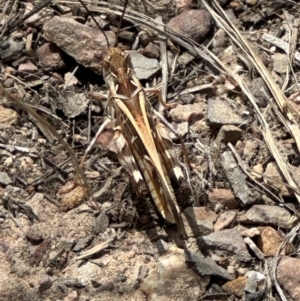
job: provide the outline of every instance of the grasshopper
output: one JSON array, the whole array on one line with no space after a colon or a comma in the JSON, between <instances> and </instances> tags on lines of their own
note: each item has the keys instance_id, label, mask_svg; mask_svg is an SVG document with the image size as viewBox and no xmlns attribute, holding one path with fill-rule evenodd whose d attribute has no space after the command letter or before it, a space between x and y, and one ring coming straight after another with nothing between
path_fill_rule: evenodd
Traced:
<instances>
[{"instance_id":1,"label":"grasshopper","mask_svg":"<svg viewBox=\"0 0 300 301\"><path fill-rule=\"evenodd\" d=\"M127 171L134 182L139 193L145 193L149 191L158 210L164 219L171 223L176 223L181 233L185 234L183 223L180 214L180 209L175 196L173 188L171 184L171 178L177 180L179 183L184 181L184 176L177 157L169 132L164 124L160 122L147 97L148 92L157 94L160 101L165 107L174 107L163 102L162 97L159 91L149 90L144 89L135 74L130 60L130 56L117 47L108 46L108 50L103 60L103 76L108 89L108 109L114 130L113 142L117 151L118 157L120 162ZM126 1L122 16L123 18L128 1ZM80 1L84 7L88 10L82 1ZM101 28L98 28L105 34Z\"/></svg>"},{"instance_id":2,"label":"grasshopper","mask_svg":"<svg viewBox=\"0 0 300 301\"><path fill-rule=\"evenodd\" d=\"M115 110L115 137L114 135L115 144L121 163L130 174L139 188L145 180L154 202L162 216L168 221L172 223L176 223L181 231L183 228L182 221L180 217L180 210L170 180L169 174L180 180L184 177L173 149L168 147L172 144L168 132L164 126L154 115L147 97L147 93L135 75L130 63L130 57L118 48L110 47L103 63L105 81L108 87L108 96L110 109Z\"/></svg>"}]
</instances>

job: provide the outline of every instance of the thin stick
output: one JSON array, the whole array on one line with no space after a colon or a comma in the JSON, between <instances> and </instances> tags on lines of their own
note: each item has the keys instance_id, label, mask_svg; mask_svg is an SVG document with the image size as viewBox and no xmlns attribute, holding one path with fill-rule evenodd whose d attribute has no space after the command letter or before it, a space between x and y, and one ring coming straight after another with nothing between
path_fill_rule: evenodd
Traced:
<instances>
[{"instance_id":1,"label":"thin stick","mask_svg":"<svg viewBox=\"0 0 300 301\"><path fill-rule=\"evenodd\" d=\"M81 161L80 166L82 166L84 162L85 161L88 154L91 150L96 142L99 136L107 127L111 122L111 120L110 119L106 119L105 121L98 130L95 136L90 143L87 149L85 150L84 155Z\"/></svg>"},{"instance_id":2,"label":"thin stick","mask_svg":"<svg viewBox=\"0 0 300 301\"><path fill-rule=\"evenodd\" d=\"M108 47L110 47L110 45L107 37L104 31L94 17L91 12L87 7L83 1L81 0L79 0L79 1L91 17L95 23L96 25L102 33L104 36Z\"/></svg>"},{"instance_id":3,"label":"thin stick","mask_svg":"<svg viewBox=\"0 0 300 301\"><path fill-rule=\"evenodd\" d=\"M128 0L126 0L125 3L124 7L123 8L121 18L118 25L117 34L117 42L116 44L118 45L119 32L120 30L121 24L123 20L126 9L128 4Z\"/></svg>"},{"instance_id":4,"label":"thin stick","mask_svg":"<svg viewBox=\"0 0 300 301\"><path fill-rule=\"evenodd\" d=\"M159 36L160 42L161 61L162 71L162 87L161 92L163 101L166 103L167 97L168 77L168 67L167 48L167 43L166 38L162 35ZM157 20L160 22L162 22L162 17L158 15ZM158 111L161 111L159 107ZM163 31L163 27L162 25L162 29Z\"/></svg>"}]
</instances>

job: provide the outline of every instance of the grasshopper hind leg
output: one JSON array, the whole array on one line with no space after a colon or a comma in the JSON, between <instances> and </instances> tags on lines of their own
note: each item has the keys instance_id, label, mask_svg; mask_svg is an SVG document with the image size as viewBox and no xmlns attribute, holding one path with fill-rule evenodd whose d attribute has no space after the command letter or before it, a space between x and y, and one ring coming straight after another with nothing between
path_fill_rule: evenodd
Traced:
<instances>
[{"instance_id":1,"label":"grasshopper hind leg","mask_svg":"<svg viewBox=\"0 0 300 301\"><path fill-rule=\"evenodd\" d=\"M161 157L167 170L169 177L174 181L175 181L182 191L186 194L190 193L188 182L188 173L187 169L185 165L179 161L171 138L169 133L169 129L161 122L156 119L156 123L155 127L157 139L157 146L161 153ZM185 149L184 154L188 153ZM185 170L185 176L182 170Z\"/></svg>"},{"instance_id":2,"label":"grasshopper hind leg","mask_svg":"<svg viewBox=\"0 0 300 301\"><path fill-rule=\"evenodd\" d=\"M154 202L156 206L155 207L162 216L171 223L174 224L175 220L172 214L167 205L163 202L163 198L160 192L159 184L157 181L153 181L152 174L155 169L152 165L151 161L149 161L149 158L142 158L138 152L131 143L127 141L122 133L120 128L115 128L114 139L113 137L114 146L118 155L118 158L121 164L126 170L129 175L131 182L137 193L138 197L145 199L146 196L151 195Z\"/></svg>"},{"instance_id":3,"label":"grasshopper hind leg","mask_svg":"<svg viewBox=\"0 0 300 301\"><path fill-rule=\"evenodd\" d=\"M105 121L98 130L95 136L90 143L88 147L85 151L80 163L79 168L83 169L82 168L83 166L87 156L94 146L101 133L103 133L106 128L111 124L111 120L110 119L106 119ZM76 176L75 178L71 184L67 187L60 189L58 193L61 194L66 194L70 192L76 188L77 186L81 186L82 185Z\"/></svg>"}]
</instances>

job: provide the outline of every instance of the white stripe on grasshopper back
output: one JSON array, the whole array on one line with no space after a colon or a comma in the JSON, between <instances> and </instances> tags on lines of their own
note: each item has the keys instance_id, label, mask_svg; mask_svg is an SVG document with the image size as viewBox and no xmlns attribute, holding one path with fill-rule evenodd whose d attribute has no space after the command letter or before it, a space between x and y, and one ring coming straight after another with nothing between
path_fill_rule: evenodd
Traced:
<instances>
[{"instance_id":1,"label":"white stripe on grasshopper back","mask_svg":"<svg viewBox=\"0 0 300 301\"><path fill-rule=\"evenodd\" d=\"M143 161L139 155L136 151L133 151L136 158L141 169L150 192L154 202L158 210L164 219L171 223L176 223L174 216L166 205L166 202L163 197L160 193L158 193L157 189L154 185L154 182Z\"/></svg>"},{"instance_id":2,"label":"white stripe on grasshopper back","mask_svg":"<svg viewBox=\"0 0 300 301\"><path fill-rule=\"evenodd\" d=\"M179 166L175 166L173 169L175 175L177 179L184 178L183 172L182 171L180 167Z\"/></svg>"},{"instance_id":3,"label":"white stripe on grasshopper back","mask_svg":"<svg viewBox=\"0 0 300 301\"><path fill-rule=\"evenodd\" d=\"M131 150L126 141L126 140L118 127L116 130L114 137L115 146L119 156L119 158L122 164L128 172L130 174L133 176L135 182L138 184L144 181L143 177L137 166L134 156L132 154Z\"/></svg>"},{"instance_id":4,"label":"white stripe on grasshopper back","mask_svg":"<svg viewBox=\"0 0 300 301\"><path fill-rule=\"evenodd\" d=\"M139 183L139 181L143 181L142 175L141 175L140 171L136 170L133 172L133 176L136 183Z\"/></svg>"}]
</instances>

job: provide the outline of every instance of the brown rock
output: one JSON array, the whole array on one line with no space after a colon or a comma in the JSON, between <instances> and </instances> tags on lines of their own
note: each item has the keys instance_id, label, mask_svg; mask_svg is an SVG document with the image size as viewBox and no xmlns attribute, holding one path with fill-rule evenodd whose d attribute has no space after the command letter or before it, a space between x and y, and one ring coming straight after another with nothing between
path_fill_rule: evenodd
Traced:
<instances>
[{"instance_id":1,"label":"brown rock","mask_svg":"<svg viewBox=\"0 0 300 301\"><path fill-rule=\"evenodd\" d=\"M43 28L45 38L50 42L55 44L79 63L95 72L95 73L102 74L102 63L103 51L108 47L104 36L98 29L89 27L81 24L70 18L60 17L56 16L46 23ZM110 45L114 45L116 38L114 33L107 31L106 34Z\"/></svg>"},{"instance_id":2,"label":"brown rock","mask_svg":"<svg viewBox=\"0 0 300 301\"><path fill-rule=\"evenodd\" d=\"M265 227L261 234L258 238L257 243L257 245L263 253L267 256L274 256L278 250L283 240L283 237L274 229L270 227Z\"/></svg>"},{"instance_id":3,"label":"brown rock","mask_svg":"<svg viewBox=\"0 0 300 301\"><path fill-rule=\"evenodd\" d=\"M79 206L83 203L85 198L85 194L84 190L82 186L78 186L66 193L63 192L65 192L64 190L68 191L68 188L70 184L69 182L66 186L67 187L62 188L60 192L62 193L61 206L61 210L63 211L67 211L75 208Z\"/></svg>"},{"instance_id":4,"label":"brown rock","mask_svg":"<svg viewBox=\"0 0 300 301\"><path fill-rule=\"evenodd\" d=\"M200 120L204 116L203 109L203 105L198 103L197 104L185 105L179 105L175 108L170 111L170 114L174 120L174 121L178 122L182 122L186 121L190 123L190 124Z\"/></svg>"},{"instance_id":5,"label":"brown rock","mask_svg":"<svg viewBox=\"0 0 300 301\"><path fill-rule=\"evenodd\" d=\"M176 3L176 7L177 11L180 11L180 9L186 8L191 6L193 1L191 0L177 0Z\"/></svg>"},{"instance_id":6,"label":"brown rock","mask_svg":"<svg viewBox=\"0 0 300 301\"><path fill-rule=\"evenodd\" d=\"M145 57L152 58L156 58L158 59L160 55L160 53L159 46L158 48L155 44L154 45L151 41L144 49L142 53Z\"/></svg>"},{"instance_id":7,"label":"brown rock","mask_svg":"<svg viewBox=\"0 0 300 301\"><path fill-rule=\"evenodd\" d=\"M229 143L236 144L236 143L240 138L242 134L242 130L239 128L233 125L225 125L221 127L221 128L216 139L216 141L222 142L225 143Z\"/></svg>"},{"instance_id":8,"label":"brown rock","mask_svg":"<svg viewBox=\"0 0 300 301\"><path fill-rule=\"evenodd\" d=\"M264 168L263 170L263 166L262 164L258 164L254 166L253 165L252 171L254 172L253 175L254 178L259 181L262 180L263 176Z\"/></svg>"},{"instance_id":9,"label":"brown rock","mask_svg":"<svg viewBox=\"0 0 300 301\"><path fill-rule=\"evenodd\" d=\"M258 228L254 227L243 231L241 231L241 234L246 237L253 238L253 237L261 234L260 230Z\"/></svg>"},{"instance_id":10,"label":"brown rock","mask_svg":"<svg viewBox=\"0 0 300 301\"><path fill-rule=\"evenodd\" d=\"M252 6L256 5L258 0L245 0L245 3L251 5Z\"/></svg>"},{"instance_id":11,"label":"brown rock","mask_svg":"<svg viewBox=\"0 0 300 301\"><path fill-rule=\"evenodd\" d=\"M46 43L37 49L36 53L40 62L43 66L45 68L49 70L53 70L63 68L65 67L65 64L62 58L62 53L60 49L54 44L50 43Z\"/></svg>"},{"instance_id":12,"label":"brown rock","mask_svg":"<svg viewBox=\"0 0 300 301\"><path fill-rule=\"evenodd\" d=\"M229 209L237 209L238 207L238 203L236 199L231 190L221 189L212 189L212 190L208 192L208 195L209 201L212 205L216 206L217 204L221 204L225 207Z\"/></svg>"},{"instance_id":13,"label":"brown rock","mask_svg":"<svg viewBox=\"0 0 300 301\"><path fill-rule=\"evenodd\" d=\"M233 294L238 297L242 297L244 294L244 289L247 282L247 277L240 277L236 279L228 282L222 286L222 289L226 292L230 294Z\"/></svg>"},{"instance_id":14,"label":"brown rock","mask_svg":"<svg viewBox=\"0 0 300 301\"><path fill-rule=\"evenodd\" d=\"M77 301L78 299L78 294L76 290L72 291L64 298L64 301Z\"/></svg>"},{"instance_id":15,"label":"brown rock","mask_svg":"<svg viewBox=\"0 0 300 301\"><path fill-rule=\"evenodd\" d=\"M196 237L202 235L206 235L212 232L213 232L213 224L216 220L217 216L213 211L208 210L204 207L188 207L183 213L183 219L187 233L188 237Z\"/></svg>"},{"instance_id":16,"label":"brown rock","mask_svg":"<svg viewBox=\"0 0 300 301\"><path fill-rule=\"evenodd\" d=\"M169 250L167 254L159 257L157 269L151 271L148 277L143 282L139 288L147 295L147 300L152 301L183 300L183 295L182 287L185 286L184 295L185 295L184 300L192 300L197 299L197 296L201 295L206 286L208 285L210 277L208 276L202 276L197 274L186 265L183 250L174 247Z\"/></svg>"},{"instance_id":17,"label":"brown rock","mask_svg":"<svg viewBox=\"0 0 300 301\"><path fill-rule=\"evenodd\" d=\"M286 256L283 256L280 260L277 269L277 280L280 286L287 292L289 296L287 299L290 300L300 300L300 288L299 284L300 274L300 259L298 258L294 258Z\"/></svg>"},{"instance_id":18,"label":"brown rock","mask_svg":"<svg viewBox=\"0 0 300 301\"><path fill-rule=\"evenodd\" d=\"M11 109L7 108L4 107L0 105L0 124L13 124L17 123L17 122L19 118L20 117L18 113Z\"/></svg>"},{"instance_id":19,"label":"brown rock","mask_svg":"<svg viewBox=\"0 0 300 301\"><path fill-rule=\"evenodd\" d=\"M176 131L178 133L183 137L187 134L189 129L189 125L188 122L181 122L183 123L178 123L172 124L172 126ZM168 133L170 134L171 139L178 139L178 135L176 135L172 132Z\"/></svg>"},{"instance_id":20,"label":"brown rock","mask_svg":"<svg viewBox=\"0 0 300 301\"><path fill-rule=\"evenodd\" d=\"M29 74L36 74L38 71L38 69L32 62L28 61L30 62L23 63L19 65L18 70L19 75L24 78L24 77L28 77Z\"/></svg>"},{"instance_id":21,"label":"brown rock","mask_svg":"<svg viewBox=\"0 0 300 301\"><path fill-rule=\"evenodd\" d=\"M53 86L59 85L63 83L64 83L64 79L63 78L60 74L53 72L48 80L48 83L52 85Z\"/></svg>"},{"instance_id":22,"label":"brown rock","mask_svg":"<svg viewBox=\"0 0 300 301\"><path fill-rule=\"evenodd\" d=\"M243 152L243 156L247 159L249 159L255 156L259 145L259 142L256 140L247 140L244 146Z\"/></svg>"},{"instance_id":23,"label":"brown rock","mask_svg":"<svg viewBox=\"0 0 300 301\"><path fill-rule=\"evenodd\" d=\"M170 27L169 31L173 32L172 29L181 31L189 36L193 39L199 42L199 41L203 40L212 27L212 20L210 15L207 11L201 10L186 10L179 15L171 19L167 25Z\"/></svg>"},{"instance_id":24,"label":"brown rock","mask_svg":"<svg viewBox=\"0 0 300 301\"><path fill-rule=\"evenodd\" d=\"M197 133L199 138L206 138L208 137L210 132L210 128L207 124L205 120L198 120L200 121L196 121L192 126L191 124L190 129L196 133Z\"/></svg>"},{"instance_id":25,"label":"brown rock","mask_svg":"<svg viewBox=\"0 0 300 301\"><path fill-rule=\"evenodd\" d=\"M28 228L25 234L26 238L33 243L37 243L42 241L43 239L43 235L41 231L40 230L40 225L36 224L35 224Z\"/></svg>"},{"instance_id":26,"label":"brown rock","mask_svg":"<svg viewBox=\"0 0 300 301\"><path fill-rule=\"evenodd\" d=\"M19 65L18 72L20 76L23 80L27 82L27 85L30 85L28 86L33 87L42 83L41 79L40 81L41 72L33 63L29 61L30 62L23 63Z\"/></svg>"},{"instance_id":27,"label":"brown rock","mask_svg":"<svg viewBox=\"0 0 300 301\"><path fill-rule=\"evenodd\" d=\"M235 210L229 210L224 212L218 217L218 218L214 226L214 231L218 231L223 229L228 228L232 225L233 225L236 219L237 213Z\"/></svg>"},{"instance_id":28,"label":"brown rock","mask_svg":"<svg viewBox=\"0 0 300 301\"><path fill-rule=\"evenodd\" d=\"M280 53L276 53L272 56L273 62L273 71L280 73L286 74L285 73L287 72L287 68L289 63L288 62L288 56L285 54Z\"/></svg>"},{"instance_id":29,"label":"brown rock","mask_svg":"<svg viewBox=\"0 0 300 301\"><path fill-rule=\"evenodd\" d=\"M39 286L39 291L42 292L43 292L51 287L52 283L51 279L48 275L44 274L46 275L42 275L41 279L40 277Z\"/></svg>"},{"instance_id":30,"label":"brown rock","mask_svg":"<svg viewBox=\"0 0 300 301\"><path fill-rule=\"evenodd\" d=\"M52 158L51 160L53 164L57 165L61 164L66 160L67 160L68 157L64 151L63 151L59 153L53 157Z\"/></svg>"}]
</instances>

